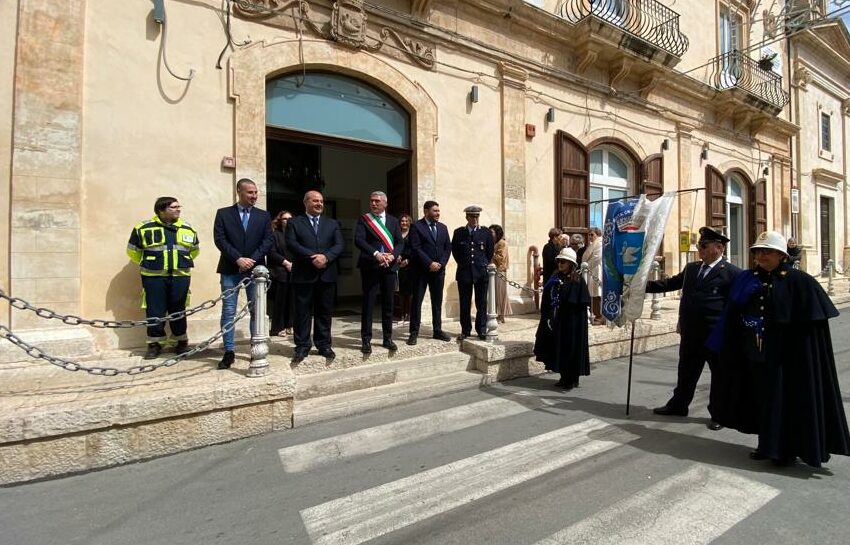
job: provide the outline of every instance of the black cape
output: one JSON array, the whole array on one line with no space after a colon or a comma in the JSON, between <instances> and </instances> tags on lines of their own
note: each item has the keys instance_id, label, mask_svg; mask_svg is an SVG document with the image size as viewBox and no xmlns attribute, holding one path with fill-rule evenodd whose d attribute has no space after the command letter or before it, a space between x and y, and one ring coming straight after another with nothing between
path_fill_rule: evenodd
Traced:
<instances>
[{"instance_id":1,"label":"black cape","mask_svg":"<svg viewBox=\"0 0 850 545\"><path fill-rule=\"evenodd\" d=\"M547 283L542 294L541 316L536 335L534 349L535 359L544 363L547 370L558 372L564 377L577 380L579 376L590 374L588 335L588 311L590 300L587 284L581 277L573 281L567 281L557 274ZM553 308L552 294L557 289L558 306Z\"/></svg>"},{"instance_id":2,"label":"black cape","mask_svg":"<svg viewBox=\"0 0 850 545\"><path fill-rule=\"evenodd\" d=\"M839 314L819 283L807 274L784 264L770 273L757 269L742 272L734 282L723 318L708 341L709 348L719 353L718 369L712 378L712 389L717 388L716 401L712 400L712 418L724 426L759 435L759 451L772 459L790 459L796 456L815 468L830 459L830 454L850 455L850 437L838 382L828 320ZM755 343L753 330L743 326L744 308L752 308L753 298L763 296L765 300L761 358L748 357L747 345ZM765 279L773 284L766 294L761 287Z\"/></svg>"}]
</instances>

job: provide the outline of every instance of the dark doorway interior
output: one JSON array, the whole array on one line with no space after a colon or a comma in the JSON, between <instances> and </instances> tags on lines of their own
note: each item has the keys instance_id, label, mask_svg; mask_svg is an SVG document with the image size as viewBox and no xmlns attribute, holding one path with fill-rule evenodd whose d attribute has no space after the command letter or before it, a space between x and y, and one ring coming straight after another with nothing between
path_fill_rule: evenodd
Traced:
<instances>
[{"instance_id":1,"label":"dark doorway interior","mask_svg":"<svg viewBox=\"0 0 850 545\"><path fill-rule=\"evenodd\" d=\"M410 167L410 151L279 129L269 127L267 134L267 199L269 211L273 216L285 208L296 216L304 213L303 196L309 190L320 190L325 198L325 214L336 219L341 223L346 249L339 262L339 272L337 314L342 315L359 312L360 296L360 276L355 264L359 251L354 247L353 234L357 219L368 210L368 199L372 191L384 191L388 196L388 210L392 214L410 213L414 206Z\"/></svg>"}]
</instances>

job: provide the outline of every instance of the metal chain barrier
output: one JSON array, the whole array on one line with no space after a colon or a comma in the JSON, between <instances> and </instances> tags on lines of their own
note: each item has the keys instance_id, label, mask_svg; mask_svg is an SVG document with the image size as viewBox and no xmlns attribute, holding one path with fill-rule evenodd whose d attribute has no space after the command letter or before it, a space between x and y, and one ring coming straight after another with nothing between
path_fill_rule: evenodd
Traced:
<instances>
[{"instance_id":1,"label":"metal chain barrier","mask_svg":"<svg viewBox=\"0 0 850 545\"><path fill-rule=\"evenodd\" d=\"M250 285L254 280L249 277L245 277L237 285L224 291L216 298L205 302L195 307L172 313L162 317L158 317L141 320L114 320L96 319L88 320L75 315L64 315L42 307L37 307L20 298L9 296L0 288L0 300L7 300L12 307L21 310L28 310L33 312L41 318L58 320L68 325L86 325L96 328L129 328L141 326L148 326L188 317L198 312L215 307L219 301L235 293L243 287Z\"/></svg>"},{"instance_id":2,"label":"metal chain barrier","mask_svg":"<svg viewBox=\"0 0 850 545\"><path fill-rule=\"evenodd\" d=\"M533 288L520 284L507 278L505 274L497 270L496 275L503 280L508 284L513 287L521 290L531 294L542 293L542 288L537 290Z\"/></svg>"},{"instance_id":3,"label":"metal chain barrier","mask_svg":"<svg viewBox=\"0 0 850 545\"><path fill-rule=\"evenodd\" d=\"M525 286L517 282L511 280L503 273L497 270L496 275L503 280L508 284L513 287L521 290L531 294L542 293L543 288L538 289L536 290L527 286ZM588 273L596 283L601 284L601 280L597 276L590 272Z\"/></svg>"},{"instance_id":4,"label":"metal chain barrier","mask_svg":"<svg viewBox=\"0 0 850 545\"><path fill-rule=\"evenodd\" d=\"M197 345L188 352L171 357L159 363L138 365L123 369L93 366L88 366L58 357L49 355L39 348L23 340L6 327L0 324L0 338L4 338L24 351L32 357L43 360L69 371L83 371L89 374L98 376L137 375L154 371L163 367L170 367L208 348L213 343L235 327L236 323L250 312L250 303L246 303L240 311L214 335L205 341Z\"/></svg>"}]
</instances>

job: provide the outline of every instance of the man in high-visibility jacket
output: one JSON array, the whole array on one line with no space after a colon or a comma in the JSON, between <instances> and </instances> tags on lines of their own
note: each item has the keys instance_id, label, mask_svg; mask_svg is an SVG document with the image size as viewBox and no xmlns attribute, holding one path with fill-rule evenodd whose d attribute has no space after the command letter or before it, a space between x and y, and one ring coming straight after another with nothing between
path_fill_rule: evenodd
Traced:
<instances>
[{"instance_id":1,"label":"man in high-visibility jacket","mask_svg":"<svg viewBox=\"0 0 850 545\"><path fill-rule=\"evenodd\" d=\"M181 206L177 199L172 197L159 197L154 204L155 216L136 225L131 232L126 253L133 262L139 265L143 290L142 307L146 309L146 318L159 318L185 309L188 300L191 270L199 251L199 242L196 230L180 218ZM164 322L147 326L147 350L143 359L154 359L161 353L163 342L167 339ZM177 341L176 352L182 354L189 351L186 317L169 321L172 335Z\"/></svg>"}]
</instances>

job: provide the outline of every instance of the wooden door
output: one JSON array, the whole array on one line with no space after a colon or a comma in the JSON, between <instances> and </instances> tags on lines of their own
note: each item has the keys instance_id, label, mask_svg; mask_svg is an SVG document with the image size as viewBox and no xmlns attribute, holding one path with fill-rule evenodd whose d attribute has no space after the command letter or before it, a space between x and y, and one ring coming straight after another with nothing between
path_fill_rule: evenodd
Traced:
<instances>
[{"instance_id":1,"label":"wooden door","mask_svg":"<svg viewBox=\"0 0 850 545\"><path fill-rule=\"evenodd\" d=\"M650 156L642 163L639 188L639 193L649 195L647 199L651 201L657 199L664 190L663 183L663 154L656 154Z\"/></svg>"},{"instance_id":2,"label":"wooden door","mask_svg":"<svg viewBox=\"0 0 850 545\"><path fill-rule=\"evenodd\" d=\"M412 201L410 166L410 161L406 160L388 171L386 176L387 182L387 196L388 202L387 207L388 213L398 218L402 214L408 214L415 218L417 217L414 203Z\"/></svg>"},{"instance_id":3,"label":"wooden door","mask_svg":"<svg viewBox=\"0 0 850 545\"><path fill-rule=\"evenodd\" d=\"M750 245L754 244L759 234L767 230L767 205L766 201L767 189L767 185L766 180L762 179L755 182L751 187L749 198L750 202L750 231L748 239Z\"/></svg>"},{"instance_id":4,"label":"wooden door","mask_svg":"<svg viewBox=\"0 0 850 545\"><path fill-rule=\"evenodd\" d=\"M820 236L821 266L825 270L828 260L833 259L832 253L831 234L831 203L829 198L825 197L820 197Z\"/></svg>"},{"instance_id":5,"label":"wooden door","mask_svg":"<svg viewBox=\"0 0 850 545\"><path fill-rule=\"evenodd\" d=\"M706 225L712 227L725 227L727 223L726 212L726 181L724 176L714 167L710 165L706 167Z\"/></svg>"},{"instance_id":6,"label":"wooden door","mask_svg":"<svg viewBox=\"0 0 850 545\"><path fill-rule=\"evenodd\" d=\"M556 135L556 173L555 196L556 209L555 214L557 226L567 233L587 233L589 226L589 155L587 150L579 141L562 131L558 131Z\"/></svg>"}]
</instances>

